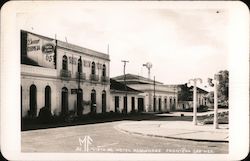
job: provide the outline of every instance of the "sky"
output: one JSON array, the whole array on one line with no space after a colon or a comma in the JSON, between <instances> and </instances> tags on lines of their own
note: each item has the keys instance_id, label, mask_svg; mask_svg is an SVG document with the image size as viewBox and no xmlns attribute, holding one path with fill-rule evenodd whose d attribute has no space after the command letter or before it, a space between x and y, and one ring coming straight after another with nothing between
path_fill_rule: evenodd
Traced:
<instances>
[{"instance_id":1,"label":"sky","mask_svg":"<svg viewBox=\"0 0 250 161\"><path fill-rule=\"evenodd\" d=\"M18 16L22 29L53 38L56 36L59 40L65 41L65 37L69 43L70 43L101 52L110 54L110 76L113 77L123 74L123 64L120 60L128 60L129 62L126 66L126 73L136 74L142 76L147 77L147 69L141 65L147 62L152 62L151 77L165 84L182 84L193 78L202 78L205 86L208 77L212 78L215 73L219 71L228 69L228 37L229 16L227 9L219 8L200 8L162 7L146 7L134 5L131 7L120 5L113 7L106 6L92 7L85 5L57 5L45 6L33 5L25 12L21 12Z\"/></svg>"}]
</instances>

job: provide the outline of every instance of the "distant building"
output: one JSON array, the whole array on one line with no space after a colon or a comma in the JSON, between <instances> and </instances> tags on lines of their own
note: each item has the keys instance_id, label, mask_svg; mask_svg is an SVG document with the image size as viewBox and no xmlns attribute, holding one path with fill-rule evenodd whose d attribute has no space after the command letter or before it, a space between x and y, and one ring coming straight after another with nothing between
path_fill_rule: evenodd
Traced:
<instances>
[{"instance_id":1,"label":"distant building","mask_svg":"<svg viewBox=\"0 0 250 161\"><path fill-rule=\"evenodd\" d=\"M141 112L143 111L144 103L144 96L140 94L144 93L141 91L136 90L127 86L122 82L118 82L113 79L110 79L110 110L114 112L128 112L126 113L133 112Z\"/></svg>"},{"instance_id":2,"label":"distant building","mask_svg":"<svg viewBox=\"0 0 250 161\"><path fill-rule=\"evenodd\" d=\"M178 86L176 85L164 85L163 83L156 81L140 76L132 74L126 74L126 85L136 90L138 90L144 92L139 95L144 96L140 98L141 103L140 104L144 106L139 110L146 112L162 112L173 111L177 110L178 106L177 107L178 93ZM119 82L124 82L124 75L119 76L113 78L113 79Z\"/></svg>"},{"instance_id":3,"label":"distant building","mask_svg":"<svg viewBox=\"0 0 250 161\"><path fill-rule=\"evenodd\" d=\"M187 87L187 84L182 84L184 85L179 85L180 91L179 89L178 96L178 109L182 110L187 109L193 108L193 86L191 87ZM202 106L207 106L208 104L208 102L206 96L209 92L206 91L198 87L197 88L197 107Z\"/></svg>"},{"instance_id":4,"label":"distant building","mask_svg":"<svg viewBox=\"0 0 250 161\"><path fill-rule=\"evenodd\" d=\"M39 110L45 106L55 115L65 115L71 111L77 115L85 114L90 112L99 113L109 111L110 104L109 100L110 94L110 87L109 76L110 62L109 55L88 49L65 42L46 37L25 31L21 31L21 101L22 117L34 117L38 116Z\"/></svg>"}]
</instances>

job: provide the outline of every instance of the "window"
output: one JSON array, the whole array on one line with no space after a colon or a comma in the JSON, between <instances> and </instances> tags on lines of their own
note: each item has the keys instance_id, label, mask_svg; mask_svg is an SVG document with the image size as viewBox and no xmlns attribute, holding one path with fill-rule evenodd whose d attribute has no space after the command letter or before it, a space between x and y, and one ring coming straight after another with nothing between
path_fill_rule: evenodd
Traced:
<instances>
[{"instance_id":1,"label":"window","mask_svg":"<svg viewBox=\"0 0 250 161\"><path fill-rule=\"evenodd\" d=\"M105 64L103 64L102 75L104 77L106 77L106 68Z\"/></svg>"},{"instance_id":2,"label":"window","mask_svg":"<svg viewBox=\"0 0 250 161\"><path fill-rule=\"evenodd\" d=\"M62 69L64 70L68 70L68 59L66 55L64 55L62 61Z\"/></svg>"},{"instance_id":3,"label":"window","mask_svg":"<svg viewBox=\"0 0 250 161\"><path fill-rule=\"evenodd\" d=\"M94 75L95 75L95 62L92 62L91 70L91 74Z\"/></svg>"},{"instance_id":4,"label":"window","mask_svg":"<svg viewBox=\"0 0 250 161\"><path fill-rule=\"evenodd\" d=\"M81 56L78 60L78 72L81 73L82 73L82 63Z\"/></svg>"}]
</instances>

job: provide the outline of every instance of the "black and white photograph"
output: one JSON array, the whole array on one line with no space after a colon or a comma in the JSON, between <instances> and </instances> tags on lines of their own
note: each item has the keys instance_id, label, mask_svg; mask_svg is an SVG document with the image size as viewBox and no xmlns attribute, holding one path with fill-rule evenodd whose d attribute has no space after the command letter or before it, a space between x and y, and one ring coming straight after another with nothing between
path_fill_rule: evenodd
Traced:
<instances>
[{"instance_id":1,"label":"black and white photograph","mask_svg":"<svg viewBox=\"0 0 250 161\"><path fill-rule=\"evenodd\" d=\"M179 155L191 155L196 159L206 154L210 160L225 160L245 157L249 147L249 140L235 141L235 138L249 139L249 52L248 43L249 21L249 15L247 7L241 2L202 2L134 1L21 1L6 3L1 15L1 20L14 25L12 30L6 25L2 28L3 34L3 42L2 71L11 81L6 80L1 83L1 97L4 107L1 113L1 128L11 129L1 133L1 144L15 145L13 158L28 160L37 155L48 154L43 160L54 158L71 159L87 158L103 160L121 156L128 155L127 160L148 160L151 155L151 160L178 159ZM9 135L15 137L6 139L7 131L17 131ZM5 16L9 14L14 21L10 22ZM15 47L11 47L10 40L14 40ZM168 154L173 154L176 158L167 158ZM232 152L234 148L239 148L239 153ZM244 130L240 133L239 126L239 122ZM12 82L11 88L7 90L7 86ZM14 53L7 56L6 51ZM10 117L16 118L10 123ZM237 142L238 146L231 146ZM10 91L15 91L13 96ZM234 29L240 29L237 33ZM234 50L232 43L236 46ZM15 13L10 14L14 9Z\"/></svg>"}]
</instances>

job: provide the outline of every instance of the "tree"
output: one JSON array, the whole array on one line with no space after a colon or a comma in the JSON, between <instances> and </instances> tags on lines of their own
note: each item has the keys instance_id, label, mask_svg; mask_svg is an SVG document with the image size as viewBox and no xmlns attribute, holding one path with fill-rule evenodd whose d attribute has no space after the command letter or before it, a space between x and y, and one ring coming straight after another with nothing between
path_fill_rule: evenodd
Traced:
<instances>
[{"instance_id":1,"label":"tree","mask_svg":"<svg viewBox=\"0 0 250 161\"><path fill-rule=\"evenodd\" d=\"M218 90L218 98L220 102L225 104L226 103L227 105L228 99L228 95L229 79L229 71L225 70L221 70L223 71L219 71L219 75L220 75L219 79Z\"/></svg>"},{"instance_id":2,"label":"tree","mask_svg":"<svg viewBox=\"0 0 250 161\"><path fill-rule=\"evenodd\" d=\"M225 70L222 70L218 72L219 76L219 82L217 87L218 93L218 102L221 106L222 105L228 106L228 95L229 79L229 71ZM212 91L208 93L206 97L207 97L207 98L210 103L214 103L214 91ZM209 85L212 86L213 86L212 79L209 78L208 81Z\"/></svg>"},{"instance_id":3,"label":"tree","mask_svg":"<svg viewBox=\"0 0 250 161\"><path fill-rule=\"evenodd\" d=\"M178 100L183 101L192 101L192 94L191 87L189 87L188 88L187 83L183 85L181 85L179 86L181 90L178 92Z\"/></svg>"}]
</instances>

